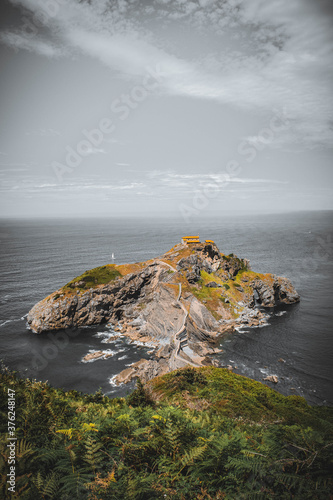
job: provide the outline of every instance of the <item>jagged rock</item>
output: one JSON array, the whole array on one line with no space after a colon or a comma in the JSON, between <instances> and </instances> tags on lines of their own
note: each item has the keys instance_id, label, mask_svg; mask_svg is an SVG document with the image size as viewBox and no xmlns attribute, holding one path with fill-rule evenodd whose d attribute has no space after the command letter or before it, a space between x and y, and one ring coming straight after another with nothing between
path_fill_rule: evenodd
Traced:
<instances>
[{"instance_id":1,"label":"jagged rock","mask_svg":"<svg viewBox=\"0 0 333 500\"><path fill-rule=\"evenodd\" d=\"M76 282L71 285L69 285L73 288L77 287L81 287L85 286L85 281L81 280L81 281Z\"/></svg>"},{"instance_id":2,"label":"jagged rock","mask_svg":"<svg viewBox=\"0 0 333 500\"><path fill-rule=\"evenodd\" d=\"M168 344L163 346L157 351L156 356L158 358L163 358L167 359L170 357L172 350L170 344Z\"/></svg>"},{"instance_id":3,"label":"jagged rock","mask_svg":"<svg viewBox=\"0 0 333 500\"><path fill-rule=\"evenodd\" d=\"M211 262L208 259L202 258L202 256L196 254L192 254L192 255L186 258L182 258L178 263L176 268L179 272L179 270L185 270L196 273L200 279L200 271L203 270L211 274L212 270Z\"/></svg>"},{"instance_id":4,"label":"jagged rock","mask_svg":"<svg viewBox=\"0 0 333 500\"><path fill-rule=\"evenodd\" d=\"M249 264L249 261L244 259L240 259L232 254L229 256L223 256L221 260L220 267L220 269L224 270L227 274L229 277L233 277L237 275L240 270L245 269L246 269Z\"/></svg>"},{"instance_id":5,"label":"jagged rock","mask_svg":"<svg viewBox=\"0 0 333 500\"><path fill-rule=\"evenodd\" d=\"M257 295L254 294L254 298L258 300L263 306L268 307L272 307L279 304L281 302L288 304L294 303L299 301L300 297L299 295L292 285L289 279L281 277L275 277L269 281L265 281L258 279L256 279L250 283Z\"/></svg>"},{"instance_id":6,"label":"jagged rock","mask_svg":"<svg viewBox=\"0 0 333 500\"><path fill-rule=\"evenodd\" d=\"M90 361L102 358L106 359L113 356L113 354L102 351L98 351L96 352L87 354L83 359L85 362Z\"/></svg>"},{"instance_id":7,"label":"jagged rock","mask_svg":"<svg viewBox=\"0 0 333 500\"><path fill-rule=\"evenodd\" d=\"M268 376L263 379L264 381L268 381L276 384L277 382L278 384L278 377L275 375L270 375Z\"/></svg>"},{"instance_id":8,"label":"jagged rock","mask_svg":"<svg viewBox=\"0 0 333 500\"><path fill-rule=\"evenodd\" d=\"M216 283L215 281L211 281L213 282L209 282L206 286L212 288L222 287L221 286L221 285Z\"/></svg>"},{"instance_id":9,"label":"jagged rock","mask_svg":"<svg viewBox=\"0 0 333 500\"><path fill-rule=\"evenodd\" d=\"M200 277L200 273L198 274L197 272L193 271L188 271L186 274L186 279L187 279L189 283L193 284L199 281Z\"/></svg>"}]
</instances>

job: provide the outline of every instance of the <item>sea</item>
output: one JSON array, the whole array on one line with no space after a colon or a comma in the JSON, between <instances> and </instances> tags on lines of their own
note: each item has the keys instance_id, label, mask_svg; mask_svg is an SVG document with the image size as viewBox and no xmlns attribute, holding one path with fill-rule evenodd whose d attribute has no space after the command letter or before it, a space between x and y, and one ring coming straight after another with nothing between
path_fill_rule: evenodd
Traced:
<instances>
[{"instance_id":1,"label":"sea","mask_svg":"<svg viewBox=\"0 0 333 500\"><path fill-rule=\"evenodd\" d=\"M285 395L301 395L312 405L333 405L333 296L332 292L333 272L333 211L327 211L275 214L212 214L186 222L180 219L161 217L62 219L1 219L0 225L1 260L0 285L0 358L4 366L16 371L20 376L49 382L51 386L91 393L100 390L111 397L124 396L133 389L133 384L117 386L113 383L115 375L140 359L154 356L151 346L132 343L120 335L107 342L115 333L106 325L38 334L33 333L27 328L26 315L34 304L87 270L108 263L140 262L160 255L167 251L187 234L199 234L201 239L213 239L221 252L249 259L253 270L289 277L301 296L300 303L293 305L281 305L268 310L270 317L267 326L259 328L240 328L235 333L224 336L221 341L222 353L215 357L221 366L231 365L234 372L262 382L268 375L276 375L279 383L263 382ZM89 362L83 360L85 354L104 350L108 357Z\"/></svg>"}]
</instances>

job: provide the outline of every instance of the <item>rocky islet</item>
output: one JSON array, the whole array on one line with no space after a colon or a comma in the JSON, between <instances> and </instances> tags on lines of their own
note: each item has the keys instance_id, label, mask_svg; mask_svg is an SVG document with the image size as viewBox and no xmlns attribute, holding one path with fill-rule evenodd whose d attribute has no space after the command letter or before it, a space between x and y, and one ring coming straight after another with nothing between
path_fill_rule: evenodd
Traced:
<instances>
[{"instance_id":1,"label":"rocky islet","mask_svg":"<svg viewBox=\"0 0 333 500\"><path fill-rule=\"evenodd\" d=\"M252 271L249 262L232 254L228 255L221 253L213 241L191 242L184 240L160 257L140 263L117 265L110 264L88 271L36 304L30 311L27 318L29 327L34 333L108 323L122 335L129 337L133 341L148 343L156 348L154 359L143 359L128 368L115 377L115 383L125 383L138 376L146 381L154 377L184 366L201 366L214 363L213 354L221 351L218 347L221 336L243 326L252 327L265 325L269 316L260 306L271 308L281 303L290 304L297 303L301 299L289 279L271 274L262 274ZM109 357L100 352L87 355L86 361Z\"/></svg>"}]
</instances>

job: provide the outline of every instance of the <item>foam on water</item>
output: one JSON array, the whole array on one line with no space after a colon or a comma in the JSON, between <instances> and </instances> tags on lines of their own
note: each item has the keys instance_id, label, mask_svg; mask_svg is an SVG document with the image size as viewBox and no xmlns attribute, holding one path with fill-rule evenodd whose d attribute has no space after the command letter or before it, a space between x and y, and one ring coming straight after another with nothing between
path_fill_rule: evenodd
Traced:
<instances>
[{"instance_id":1,"label":"foam on water","mask_svg":"<svg viewBox=\"0 0 333 500\"><path fill-rule=\"evenodd\" d=\"M117 359L120 361L128 358L128 355L124 355L120 357Z\"/></svg>"},{"instance_id":2,"label":"foam on water","mask_svg":"<svg viewBox=\"0 0 333 500\"><path fill-rule=\"evenodd\" d=\"M4 320L0 320L0 328L5 326L6 325L10 323L21 321L25 319L25 317L20 317L22 318L10 319Z\"/></svg>"},{"instance_id":3,"label":"foam on water","mask_svg":"<svg viewBox=\"0 0 333 500\"><path fill-rule=\"evenodd\" d=\"M109 377L108 381L111 386L116 387L120 384L116 384L115 380L118 374L117 374L115 375L114 375L110 377Z\"/></svg>"}]
</instances>

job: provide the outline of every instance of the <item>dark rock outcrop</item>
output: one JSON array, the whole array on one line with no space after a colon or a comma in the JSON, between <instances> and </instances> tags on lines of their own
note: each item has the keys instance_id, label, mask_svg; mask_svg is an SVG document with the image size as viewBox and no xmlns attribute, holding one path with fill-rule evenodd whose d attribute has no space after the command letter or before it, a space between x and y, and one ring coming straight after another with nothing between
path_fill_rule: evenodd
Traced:
<instances>
[{"instance_id":1,"label":"dark rock outcrop","mask_svg":"<svg viewBox=\"0 0 333 500\"><path fill-rule=\"evenodd\" d=\"M282 302L287 304L291 304L299 301L300 297L299 295L288 279L283 277L277 277L273 276L272 280L268 281L263 281L259 279L255 279L251 284L255 292L254 297L262 306L267 307L273 307L278 304Z\"/></svg>"}]
</instances>

